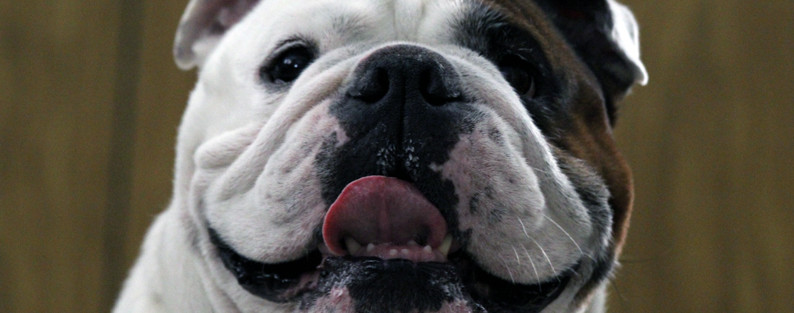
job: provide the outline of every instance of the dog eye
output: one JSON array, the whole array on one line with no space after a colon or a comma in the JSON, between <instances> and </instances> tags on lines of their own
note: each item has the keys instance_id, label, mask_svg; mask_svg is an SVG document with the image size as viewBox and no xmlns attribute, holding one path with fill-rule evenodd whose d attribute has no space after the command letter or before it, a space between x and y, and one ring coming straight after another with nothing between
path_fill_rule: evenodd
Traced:
<instances>
[{"instance_id":1,"label":"dog eye","mask_svg":"<svg viewBox=\"0 0 794 313\"><path fill-rule=\"evenodd\" d=\"M526 62L517 57L509 58L500 63L499 68L503 76L519 95L533 97L535 92L535 78L531 69L532 67Z\"/></svg>"},{"instance_id":2,"label":"dog eye","mask_svg":"<svg viewBox=\"0 0 794 313\"><path fill-rule=\"evenodd\" d=\"M298 46L290 48L279 55L268 65L264 67L260 70L260 76L263 81L279 84L288 83L294 81L311 63L315 57L313 52L308 48L304 46Z\"/></svg>"}]
</instances>

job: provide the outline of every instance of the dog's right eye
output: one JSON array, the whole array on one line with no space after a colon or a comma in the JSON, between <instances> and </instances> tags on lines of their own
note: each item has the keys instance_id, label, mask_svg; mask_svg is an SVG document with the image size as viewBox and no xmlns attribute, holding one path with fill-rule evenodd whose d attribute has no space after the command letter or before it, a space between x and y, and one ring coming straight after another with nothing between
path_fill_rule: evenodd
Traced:
<instances>
[{"instance_id":1,"label":"dog's right eye","mask_svg":"<svg viewBox=\"0 0 794 313\"><path fill-rule=\"evenodd\" d=\"M280 54L260 70L260 77L265 82L280 84L289 83L293 81L314 61L315 55L308 47L302 46L298 46L287 49Z\"/></svg>"},{"instance_id":2,"label":"dog's right eye","mask_svg":"<svg viewBox=\"0 0 794 313\"><path fill-rule=\"evenodd\" d=\"M519 95L525 96L531 98L535 97L535 76L531 66L521 58L517 57L510 57L500 62L499 69L504 77Z\"/></svg>"}]
</instances>

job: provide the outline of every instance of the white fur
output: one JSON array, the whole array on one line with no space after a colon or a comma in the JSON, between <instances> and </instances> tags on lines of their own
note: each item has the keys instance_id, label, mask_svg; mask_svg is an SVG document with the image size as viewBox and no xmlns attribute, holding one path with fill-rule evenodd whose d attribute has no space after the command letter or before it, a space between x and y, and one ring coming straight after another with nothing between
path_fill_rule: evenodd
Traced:
<instances>
[{"instance_id":1,"label":"white fur","mask_svg":"<svg viewBox=\"0 0 794 313\"><path fill-rule=\"evenodd\" d=\"M640 59L640 54L639 33L638 26L633 14L626 6L621 4L614 0L607 0L612 13L613 25L611 36L624 53L633 66L636 78L636 82L642 85L646 85L649 79L647 71L643 63Z\"/></svg>"}]
</instances>

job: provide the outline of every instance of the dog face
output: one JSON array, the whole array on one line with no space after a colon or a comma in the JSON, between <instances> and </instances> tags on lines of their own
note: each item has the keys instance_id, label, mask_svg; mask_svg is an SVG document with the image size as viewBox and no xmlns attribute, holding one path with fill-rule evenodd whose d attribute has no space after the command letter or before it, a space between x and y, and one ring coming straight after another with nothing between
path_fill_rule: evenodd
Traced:
<instances>
[{"instance_id":1,"label":"dog face","mask_svg":"<svg viewBox=\"0 0 794 313\"><path fill-rule=\"evenodd\" d=\"M481 1L293 0L229 1L194 0L189 6L177 35L176 56L181 67L200 66L199 79L180 127L175 198L189 221L197 253L221 299L246 312L559 312L583 309L613 268L624 235L632 200L630 172L614 146L611 131L617 102L636 81L644 81L644 69L637 58L636 31L630 12L612 1Z\"/></svg>"}]
</instances>

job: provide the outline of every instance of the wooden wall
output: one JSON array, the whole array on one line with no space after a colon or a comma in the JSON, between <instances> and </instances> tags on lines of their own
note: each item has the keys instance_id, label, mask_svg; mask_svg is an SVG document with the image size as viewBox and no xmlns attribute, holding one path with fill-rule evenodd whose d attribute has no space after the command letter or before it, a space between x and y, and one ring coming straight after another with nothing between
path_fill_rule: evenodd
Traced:
<instances>
[{"instance_id":1,"label":"wooden wall","mask_svg":"<svg viewBox=\"0 0 794 313\"><path fill-rule=\"evenodd\" d=\"M622 271L618 275L611 303L615 312L794 312L794 31L794 2L726 0L644 1L635 0L630 3L642 25L644 59L650 73L650 85L637 89L627 102L616 134L623 150L634 170L636 194L635 209Z\"/></svg>"},{"instance_id":2,"label":"wooden wall","mask_svg":"<svg viewBox=\"0 0 794 313\"><path fill-rule=\"evenodd\" d=\"M634 169L637 193L634 216L622 268L611 288L611 312L794 312L794 163L794 60L794 1L688 0L668 2L628 0L642 24L643 56L651 76L650 86L635 89L624 105L616 136ZM195 73L178 71L170 59L174 29L186 1L27 1L0 1L0 312L108 312L148 225L169 200L175 130Z\"/></svg>"}]
</instances>

